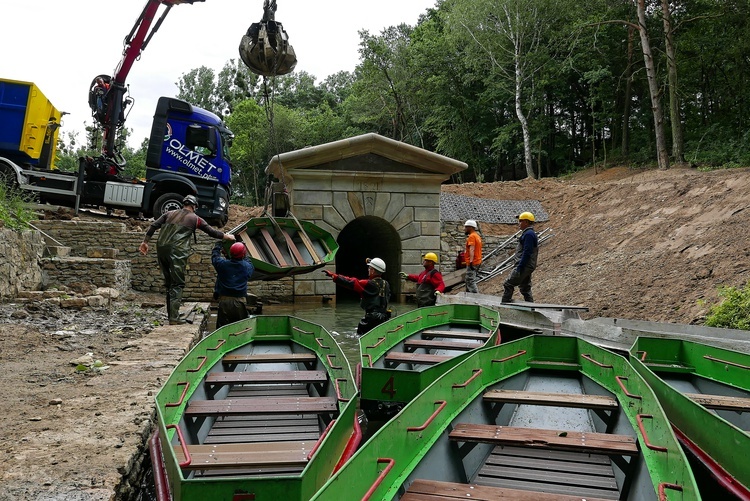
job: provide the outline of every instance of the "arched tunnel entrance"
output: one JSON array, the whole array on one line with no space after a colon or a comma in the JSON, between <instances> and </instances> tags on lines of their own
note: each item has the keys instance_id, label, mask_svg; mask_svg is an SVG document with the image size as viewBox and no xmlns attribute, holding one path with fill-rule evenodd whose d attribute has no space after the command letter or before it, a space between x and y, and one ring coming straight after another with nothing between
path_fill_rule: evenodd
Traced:
<instances>
[{"instance_id":1,"label":"arched tunnel entrance","mask_svg":"<svg viewBox=\"0 0 750 501\"><path fill-rule=\"evenodd\" d=\"M401 288L401 283L398 273L401 268L401 240L400 236L389 222L379 217L373 216L362 216L351 221L342 229L338 237L339 250L336 255L336 273L358 278L367 278L366 258L378 257L384 260L386 264L386 272L382 275L390 283L391 295L391 301L400 296ZM337 301L359 300L359 296L351 290L337 285L336 291Z\"/></svg>"}]
</instances>

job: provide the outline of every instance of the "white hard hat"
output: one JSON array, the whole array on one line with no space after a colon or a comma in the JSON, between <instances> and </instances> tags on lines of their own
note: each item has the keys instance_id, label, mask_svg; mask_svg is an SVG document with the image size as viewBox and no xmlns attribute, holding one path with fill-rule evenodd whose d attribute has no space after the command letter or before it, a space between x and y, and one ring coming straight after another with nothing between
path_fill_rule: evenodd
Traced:
<instances>
[{"instance_id":1,"label":"white hard hat","mask_svg":"<svg viewBox=\"0 0 750 501\"><path fill-rule=\"evenodd\" d=\"M474 220L467 220L464 224L464 226L473 227L473 228L477 229L477 222Z\"/></svg>"},{"instance_id":2,"label":"white hard hat","mask_svg":"<svg viewBox=\"0 0 750 501\"><path fill-rule=\"evenodd\" d=\"M384 273L386 270L386 265L384 261L382 259L378 258L373 258L368 261L368 266L381 273Z\"/></svg>"}]
</instances>

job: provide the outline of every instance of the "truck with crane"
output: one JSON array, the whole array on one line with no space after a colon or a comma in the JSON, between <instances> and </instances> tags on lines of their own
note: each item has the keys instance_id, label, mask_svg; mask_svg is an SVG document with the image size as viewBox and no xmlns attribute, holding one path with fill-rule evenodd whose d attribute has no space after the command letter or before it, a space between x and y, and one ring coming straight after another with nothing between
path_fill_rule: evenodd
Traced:
<instances>
[{"instance_id":1,"label":"truck with crane","mask_svg":"<svg viewBox=\"0 0 750 501\"><path fill-rule=\"evenodd\" d=\"M176 98L162 97L158 100L146 153L146 179L127 179L122 176L125 162L116 144L117 133L124 125L128 108L132 103L125 81L133 64L140 56L172 7L176 4L201 2L205 0L148 0L133 28L124 41L123 56L112 76L101 74L92 79L88 101L95 121L102 131L102 150L100 156L80 158L78 172L60 172L54 164L58 133L62 116L34 83L0 78L0 176L6 185L36 193L41 201L74 207L77 212L81 206L103 208L108 211L121 210L131 216L157 217L167 211L181 207L181 200L188 194L196 195L199 205L195 212L212 224L221 228L227 221L231 188L231 167L229 152L233 135L218 115ZM255 72L264 75L282 75L293 70L297 60L282 25L274 20L276 0L265 0L263 21L252 24L239 47L241 59ZM155 24L155 18L161 5L165 7Z\"/></svg>"}]
</instances>

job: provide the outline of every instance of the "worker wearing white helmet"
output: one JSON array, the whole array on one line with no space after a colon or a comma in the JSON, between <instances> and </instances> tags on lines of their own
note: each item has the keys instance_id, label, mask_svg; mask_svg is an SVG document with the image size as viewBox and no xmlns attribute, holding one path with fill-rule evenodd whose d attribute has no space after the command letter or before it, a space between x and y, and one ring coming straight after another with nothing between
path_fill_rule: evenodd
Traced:
<instances>
[{"instance_id":1,"label":"worker wearing white helmet","mask_svg":"<svg viewBox=\"0 0 750 501\"><path fill-rule=\"evenodd\" d=\"M423 264L424 270L419 274L408 274L404 272L400 272L401 279L417 283L416 296L417 307L432 306L436 304L436 294L442 294L445 289L445 285L441 273L434 267L438 262L438 256L433 252L428 252L423 257Z\"/></svg>"},{"instance_id":2,"label":"worker wearing white helmet","mask_svg":"<svg viewBox=\"0 0 750 501\"><path fill-rule=\"evenodd\" d=\"M504 283L504 292L502 298L502 302L511 302L515 287L518 287L526 302L533 302L531 276L537 265L538 249L538 238L536 233L533 228L535 221L535 216L530 212L523 212L517 217L521 235L519 238L514 256L515 265L510 275Z\"/></svg>"},{"instance_id":3,"label":"worker wearing white helmet","mask_svg":"<svg viewBox=\"0 0 750 501\"><path fill-rule=\"evenodd\" d=\"M482 241L478 231L477 221L469 219L464 224L464 230L467 237L465 247L465 254L467 269L465 279L466 291L472 293L478 293L477 282L477 274L482 261Z\"/></svg>"},{"instance_id":4,"label":"worker wearing white helmet","mask_svg":"<svg viewBox=\"0 0 750 501\"><path fill-rule=\"evenodd\" d=\"M338 274L326 270L322 271L336 283L357 292L361 297L360 306L365 311L365 315L360 321L357 328L358 335L364 334L376 326L384 322L390 318L392 312L387 308L390 296L390 284L381 276L386 270L386 264L381 258L371 258L367 258L366 263L368 267L368 279L359 279Z\"/></svg>"}]
</instances>

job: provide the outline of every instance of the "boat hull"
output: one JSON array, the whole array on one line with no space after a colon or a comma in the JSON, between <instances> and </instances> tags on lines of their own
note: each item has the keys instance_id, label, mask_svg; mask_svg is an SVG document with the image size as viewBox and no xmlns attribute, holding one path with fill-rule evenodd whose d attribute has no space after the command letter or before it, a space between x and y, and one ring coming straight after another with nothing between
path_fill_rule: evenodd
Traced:
<instances>
[{"instance_id":1,"label":"boat hull","mask_svg":"<svg viewBox=\"0 0 750 501\"><path fill-rule=\"evenodd\" d=\"M750 435L746 430L750 429L750 355L690 341L648 337L639 337L630 350L632 364L655 392L681 443L699 460L722 487L739 499L750 499L750 468L747 461L747 452L750 448Z\"/></svg>"},{"instance_id":2,"label":"boat hull","mask_svg":"<svg viewBox=\"0 0 750 501\"><path fill-rule=\"evenodd\" d=\"M199 342L178 365L157 396L157 431L151 448L160 501L169 499L181 501L239 499L272 500L308 500L355 450L361 437L356 406L358 394L354 377L345 356L328 332L321 326L289 316L258 316L222 327Z\"/></svg>"},{"instance_id":3,"label":"boat hull","mask_svg":"<svg viewBox=\"0 0 750 501\"><path fill-rule=\"evenodd\" d=\"M625 358L573 337L536 335L475 351L431 384L359 449L353 458L312 498L319 501L339 499L343 488L352 499L438 499L434 497L410 497L410 487L416 482L426 483L437 492L447 485L457 493L456 486L470 487L478 482L496 449L508 449L493 444L508 430L526 419L521 411L530 409L529 437L516 445L543 452L553 441L563 443L577 433L593 438L604 434L637 441L640 447L632 457L632 469L627 476L614 467L611 478L624 499L700 499L689 465L653 393ZM579 425L593 427L594 431L564 431L551 435L534 425L547 419L567 419L563 407L541 407L517 404L491 405L486 400L490 390L525 391L533 381L549 385L547 396L558 394L570 382L578 385L587 399L615 400L618 408L605 419L588 409L579 409L584 415L571 414ZM531 466L522 467L503 480L502 463L496 470L494 488L483 480L484 489L504 488L556 492L552 473L537 473L538 478L523 485L523 479L531 479L535 473ZM486 441L464 451L468 439L456 440L453 435L460 431L487 426L500 427ZM546 433L544 440L534 439L535 433ZM573 471L560 475L566 479L579 472ZM602 497L591 491L581 497ZM584 480L581 488L592 485L593 480ZM564 485L564 492L573 493L572 486Z\"/></svg>"},{"instance_id":4,"label":"boat hull","mask_svg":"<svg viewBox=\"0 0 750 501\"><path fill-rule=\"evenodd\" d=\"M265 216L252 219L229 231L245 243L249 253L249 258L256 270L250 280L261 281L277 280L289 276L308 273L333 262L338 248L337 242L328 232L308 221L300 221L295 218L273 218ZM226 247L227 253L229 245L227 242Z\"/></svg>"}]
</instances>

